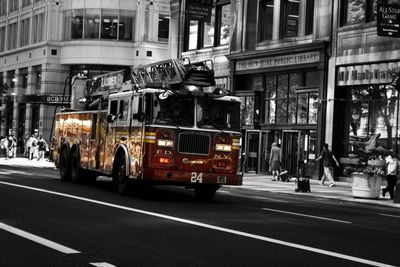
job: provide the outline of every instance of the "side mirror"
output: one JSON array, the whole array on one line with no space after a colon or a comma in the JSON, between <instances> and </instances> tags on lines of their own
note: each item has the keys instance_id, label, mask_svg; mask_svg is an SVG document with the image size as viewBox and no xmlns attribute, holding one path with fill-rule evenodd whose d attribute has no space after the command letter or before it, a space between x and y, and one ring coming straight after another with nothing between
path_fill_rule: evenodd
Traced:
<instances>
[{"instance_id":1,"label":"side mirror","mask_svg":"<svg viewBox=\"0 0 400 267\"><path fill-rule=\"evenodd\" d=\"M110 115L107 115L107 122L109 123L113 123L115 121L116 117L116 116L112 114L108 114Z\"/></svg>"},{"instance_id":2,"label":"side mirror","mask_svg":"<svg viewBox=\"0 0 400 267\"><path fill-rule=\"evenodd\" d=\"M139 113L132 114L132 119L138 120L139 122L143 122L144 120L144 113L141 112Z\"/></svg>"}]
</instances>

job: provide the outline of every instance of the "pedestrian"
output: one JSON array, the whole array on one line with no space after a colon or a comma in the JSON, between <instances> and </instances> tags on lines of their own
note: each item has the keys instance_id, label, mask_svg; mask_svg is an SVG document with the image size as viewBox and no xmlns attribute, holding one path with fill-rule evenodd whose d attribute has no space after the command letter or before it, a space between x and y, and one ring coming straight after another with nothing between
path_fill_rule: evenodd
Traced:
<instances>
[{"instance_id":1,"label":"pedestrian","mask_svg":"<svg viewBox=\"0 0 400 267\"><path fill-rule=\"evenodd\" d=\"M29 145L28 149L29 151L28 156L29 154L29 160L31 160L35 157L37 157L37 145L38 139L37 141L36 135L32 135L28 141Z\"/></svg>"},{"instance_id":2,"label":"pedestrian","mask_svg":"<svg viewBox=\"0 0 400 267\"><path fill-rule=\"evenodd\" d=\"M335 157L329 149L329 146L326 142L323 146L323 150L322 150L320 155L316 160L316 161L323 160L323 163L324 173L321 179L320 184L322 187L324 184L324 182L326 178L328 179L330 183L329 187L334 187L335 185L334 179L333 176L333 165L335 162L337 167L339 164Z\"/></svg>"},{"instance_id":3,"label":"pedestrian","mask_svg":"<svg viewBox=\"0 0 400 267\"><path fill-rule=\"evenodd\" d=\"M46 142L43 138L41 134L39 137L38 143L37 141L39 154L38 158L38 162L39 161L44 158L45 154L45 153L48 149L48 146Z\"/></svg>"},{"instance_id":4,"label":"pedestrian","mask_svg":"<svg viewBox=\"0 0 400 267\"><path fill-rule=\"evenodd\" d=\"M398 160L395 156L395 154L391 151L385 160L387 165L387 173L386 177L387 181L387 185L386 187L382 189L382 194L384 198L387 191L388 193L389 191L390 199L394 199L394 189L396 185L397 179Z\"/></svg>"},{"instance_id":5,"label":"pedestrian","mask_svg":"<svg viewBox=\"0 0 400 267\"><path fill-rule=\"evenodd\" d=\"M276 179L279 180L280 165L281 159L281 149L278 147L276 142L273 142L271 146L271 151L269 161L269 168L272 173L273 177L272 181L276 181Z\"/></svg>"}]
</instances>

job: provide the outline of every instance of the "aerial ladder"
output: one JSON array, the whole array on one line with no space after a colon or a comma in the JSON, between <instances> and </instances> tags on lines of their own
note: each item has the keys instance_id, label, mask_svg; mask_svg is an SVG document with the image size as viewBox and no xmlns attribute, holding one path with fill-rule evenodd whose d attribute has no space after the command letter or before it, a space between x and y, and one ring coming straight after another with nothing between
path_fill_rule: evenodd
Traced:
<instances>
[{"instance_id":1,"label":"aerial ladder","mask_svg":"<svg viewBox=\"0 0 400 267\"><path fill-rule=\"evenodd\" d=\"M160 87L168 89L173 89L185 85L189 85L206 87L215 85L213 64L211 60L207 60L194 63L191 63L189 59L185 58L186 59L171 59L131 68L131 74L133 83L137 85L139 88L154 87Z\"/></svg>"}]
</instances>

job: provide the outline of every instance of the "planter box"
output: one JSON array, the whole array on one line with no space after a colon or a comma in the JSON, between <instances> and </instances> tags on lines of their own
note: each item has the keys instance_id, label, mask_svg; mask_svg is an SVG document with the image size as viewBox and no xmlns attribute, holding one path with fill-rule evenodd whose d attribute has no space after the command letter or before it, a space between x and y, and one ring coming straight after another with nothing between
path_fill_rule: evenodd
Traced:
<instances>
[{"instance_id":1,"label":"planter box","mask_svg":"<svg viewBox=\"0 0 400 267\"><path fill-rule=\"evenodd\" d=\"M352 185L352 191L353 197L360 198L376 199L379 198L381 190L382 176L378 175L369 175L362 173L352 173L352 175L351 176L353 180Z\"/></svg>"},{"instance_id":2,"label":"planter box","mask_svg":"<svg viewBox=\"0 0 400 267\"><path fill-rule=\"evenodd\" d=\"M354 165L358 164L359 160L358 158L340 158L339 161L342 164L352 164Z\"/></svg>"},{"instance_id":3,"label":"planter box","mask_svg":"<svg viewBox=\"0 0 400 267\"><path fill-rule=\"evenodd\" d=\"M386 165L386 164L385 160L368 160L368 165L373 166L377 166L382 167Z\"/></svg>"}]
</instances>

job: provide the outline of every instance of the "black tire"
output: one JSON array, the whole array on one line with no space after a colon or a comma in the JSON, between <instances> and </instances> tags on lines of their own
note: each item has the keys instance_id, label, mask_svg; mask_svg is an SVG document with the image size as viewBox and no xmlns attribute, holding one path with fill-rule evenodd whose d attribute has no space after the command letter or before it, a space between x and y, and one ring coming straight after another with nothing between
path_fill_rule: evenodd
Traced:
<instances>
[{"instance_id":1,"label":"black tire","mask_svg":"<svg viewBox=\"0 0 400 267\"><path fill-rule=\"evenodd\" d=\"M117 158L114 166L113 175L113 180L116 190L119 194L127 194L129 189L129 178L126 174L126 166L125 157L122 155Z\"/></svg>"},{"instance_id":2,"label":"black tire","mask_svg":"<svg viewBox=\"0 0 400 267\"><path fill-rule=\"evenodd\" d=\"M82 171L81 173L80 167L80 163L79 154L77 150L74 150L72 154L71 160L70 165L71 163L71 181L75 183L77 183L81 181Z\"/></svg>"},{"instance_id":3,"label":"black tire","mask_svg":"<svg viewBox=\"0 0 400 267\"><path fill-rule=\"evenodd\" d=\"M71 171L70 164L69 153L68 149L63 149L60 156L59 164L59 168L61 181L70 181L71 177Z\"/></svg>"},{"instance_id":4,"label":"black tire","mask_svg":"<svg viewBox=\"0 0 400 267\"><path fill-rule=\"evenodd\" d=\"M196 184L195 191L196 197L201 200L208 201L212 199L215 195L216 191L218 190L220 186L218 185L212 185L198 184L197 186Z\"/></svg>"}]
</instances>

